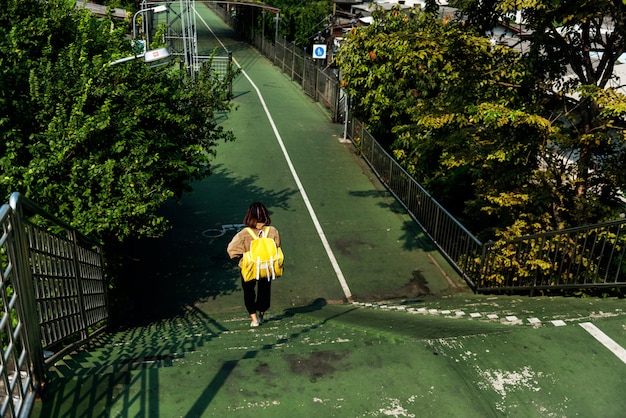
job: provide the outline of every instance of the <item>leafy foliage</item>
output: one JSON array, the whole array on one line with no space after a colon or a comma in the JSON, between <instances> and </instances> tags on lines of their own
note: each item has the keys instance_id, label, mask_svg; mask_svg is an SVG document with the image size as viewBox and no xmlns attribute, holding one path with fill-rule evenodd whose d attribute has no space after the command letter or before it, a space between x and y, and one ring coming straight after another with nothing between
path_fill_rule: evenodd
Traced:
<instances>
[{"instance_id":1,"label":"leafy foliage","mask_svg":"<svg viewBox=\"0 0 626 418\"><path fill-rule=\"evenodd\" d=\"M496 0L488 2L472 0L458 0L450 4L461 8L462 13L482 31L490 31L496 24L519 11L524 23L525 30L532 36L523 56L525 65L535 80L535 86L544 90L542 106L538 112L555 126L558 135L553 135L551 153L542 157L545 169L541 176L551 184L554 207L553 215L557 225L578 225L614 218L621 209L618 199L625 185L624 177L618 174L624 171L624 129L626 125L626 96L616 91L620 81L613 75L617 58L626 51L626 27L624 18L626 7L623 1L606 0L596 1L581 0L570 2L554 2L536 1L524 3L521 9L519 3L511 0Z\"/></svg>"},{"instance_id":2,"label":"leafy foliage","mask_svg":"<svg viewBox=\"0 0 626 418\"><path fill-rule=\"evenodd\" d=\"M223 130L213 121L213 111L230 109L225 81L220 81L207 70L192 80L173 65L149 68L140 59L113 66L108 64L119 57L133 55L126 37L127 24L118 25L107 19L94 19L84 10L76 10L65 1L10 0L0 12L0 109L0 131L2 138L0 145L0 188L5 196L15 190L20 191L54 214L86 234L107 244L121 243L131 238L160 235L168 225L156 212L166 200L190 189L191 181L210 175L210 162L218 142L233 139L231 133Z\"/></svg>"},{"instance_id":3,"label":"leafy foliage","mask_svg":"<svg viewBox=\"0 0 626 418\"><path fill-rule=\"evenodd\" d=\"M318 32L324 32L327 28L333 9L331 1L327 0L301 1L303 0L273 0L270 4L280 10L280 19L278 31L279 36L283 37L301 47L307 47L312 44L312 40ZM268 36L275 33L276 24L275 17L270 15L266 15L266 33Z\"/></svg>"},{"instance_id":4,"label":"leafy foliage","mask_svg":"<svg viewBox=\"0 0 626 418\"><path fill-rule=\"evenodd\" d=\"M537 161L528 157L544 149L552 128L548 121L534 114L524 100L534 92L519 87L529 83L517 53L500 47L493 47L487 39L475 36L453 21L436 19L430 14L417 12L407 15L395 10L390 13L378 12L372 25L364 29L355 30L341 49L338 59L348 94L355 99L357 115L366 121L369 129L378 137L393 134L389 144L399 162L448 208L463 216L480 230L507 223L519 216L544 191L531 189L527 186L538 165Z\"/></svg>"},{"instance_id":5,"label":"leafy foliage","mask_svg":"<svg viewBox=\"0 0 626 418\"><path fill-rule=\"evenodd\" d=\"M131 9L131 11L136 4L136 1L130 0L103 0L101 3L111 8L120 8Z\"/></svg>"},{"instance_id":6,"label":"leafy foliage","mask_svg":"<svg viewBox=\"0 0 626 418\"><path fill-rule=\"evenodd\" d=\"M441 202L484 239L495 238L499 231L508 230L518 236L614 218L621 208L616 197L624 185L624 160L622 126L626 101L621 94L600 85L569 81L549 82L554 75L565 74L559 63L578 50L573 45L567 53L547 57L540 54L547 47L539 45L522 54L511 48L496 45L473 29L483 29L493 24L486 2L458 1L468 11L469 19L437 18L437 14L414 11L408 14L396 9L389 12L377 11L372 26L352 31L337 57L347 92L353 99L356 114L377 138L385 138L398 161ZM565 15L552 14L540 21L566 21ZM535 11L538 21L544 7L538 5ZM515 10L501 8L502 17ZM473 8L485 12L472 14ZM574 102L573 91L580 100ZM583 2L590 9L592 2Z\"/></svg>"}]
</instances>

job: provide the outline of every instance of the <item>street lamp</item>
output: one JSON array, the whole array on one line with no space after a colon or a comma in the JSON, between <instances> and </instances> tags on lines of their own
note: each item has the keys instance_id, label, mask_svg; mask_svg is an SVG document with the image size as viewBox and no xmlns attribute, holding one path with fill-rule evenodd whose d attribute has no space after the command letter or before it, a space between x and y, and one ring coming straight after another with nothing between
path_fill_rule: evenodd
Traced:
<instances>
[{"instance_id":1,"label":"street lamp","mask_svg":"<svg viewBox=\"0 0 626 418\"><path fill-rule=\"evenodd\" d=\"M137 15L144 12L151 11L154 13L158 13L166 11L169 8L165 5L161 5L153 7L138 10L133 16L132 22L133 28L133 38L136 39L137 37L136 19ZM148 31L145 31L146 35L146 45L144 48L144 52L149 46L149 35Z\"/></svg>"},{"instance_id":2,"label":"street lamp","mask_svg":"<svg viewBox=\"0 0 626 418\"><path fill-rule=\"evenodd\" d=\"M166 47L153 50L149 50L145 53L144 58L144 62L148 63L166 58L171 54L169 52Z\"/></svg>"},{"instance_id":3,"label":"street lamp","mask_svg":"<svg viewBox=\"0 0 626 418\"><path fill-rule=\"evenodd\" d=\"M152 62L164 59L170 56L170 54L167 48L161 48L154 50L150 50L146 52L139 55L135 55L126 57L113 61L108 64L111 66L130 61L135 60L139 58L144 58L144 63L152 63Z\"/></svg>"}]
</instances>

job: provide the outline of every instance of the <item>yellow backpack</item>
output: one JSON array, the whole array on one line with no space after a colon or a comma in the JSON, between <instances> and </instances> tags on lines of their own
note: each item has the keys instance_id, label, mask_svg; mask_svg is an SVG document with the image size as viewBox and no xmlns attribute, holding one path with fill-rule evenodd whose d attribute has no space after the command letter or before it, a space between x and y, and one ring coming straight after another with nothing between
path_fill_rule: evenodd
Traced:
<instances>
[{"instance_id":1,"label":"yellow backpack","mask_svg":"<svg viewBox=\"0 0 626 418\"><path fill-rule=\"evenodd\" d=\"M258 280L261 278L266 278L271 281L282 275L283 271L284 256L281 248L276 246L274 239L268 237L269 227L265 227L257 236L251 228L245 228L253 238L250 246L250 250L243 254L241 265L243 279L247 282L253 280Z\"/></svg>"}]
</instances>

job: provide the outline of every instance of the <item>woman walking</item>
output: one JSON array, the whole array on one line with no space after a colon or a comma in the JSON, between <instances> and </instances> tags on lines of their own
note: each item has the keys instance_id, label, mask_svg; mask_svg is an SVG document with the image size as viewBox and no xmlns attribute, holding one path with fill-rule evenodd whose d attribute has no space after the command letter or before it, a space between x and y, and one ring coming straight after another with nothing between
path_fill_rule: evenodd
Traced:
<instances>
[{"instance_id":1,"label":"woman walking","mask_svg":"<svg viewBox=\"0 0 626 418\"><path fill-rule=\"evenodd\" d=\"M272 280L268 278L264 279L245 281L242 276L241 280L244 297L244 303L251 319L250 327L256 327L262 324L264 315L270 306L271 298L271 286ZM261 236L263 233L265 237L273 239L277 247L280 247L280 239L278 231L275 227L271 226L271 219L267 209L261 202L254 202L248 209L244 217L243 222L247 228L251 228L255 236ZM244 228L235 235L227 247L228 256L232 259L238 259L238 264L241 268L241 259L244 253L250 250L250 246L253 238L249 231Z\"/></svg>"}]
</instances>

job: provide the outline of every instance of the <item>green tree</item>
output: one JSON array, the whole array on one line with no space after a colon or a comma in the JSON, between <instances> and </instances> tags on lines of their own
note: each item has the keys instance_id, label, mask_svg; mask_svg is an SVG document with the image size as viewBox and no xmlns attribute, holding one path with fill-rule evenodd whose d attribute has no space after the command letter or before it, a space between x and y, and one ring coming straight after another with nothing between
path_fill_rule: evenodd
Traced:
<instances>
[{"instance_id":1,"label":"green tree","mask_svg":"<svg viewBox=\"0 0 626 418\"><path fill-rule=\"evenodd\" d=\"M5 197L12 191L20 191L54 214L88 235L107 244L123 243L131 238L160 235L167 227L167 222L156 212L165 201L190 189L191 181L210 175L210 162L218 142L233 139L232 134L217 125L213 117L215 111L228 111L230 107L226 86L229 80L219 81L209 70L192 79L174 65L149 68L141 59L109 66L115 59L133 54L126 38L128 22L119 24L107 19L96 19L65 1L9 0L0 11L0 135L0 187Z\"/></svg>"},{"instance_id":2,"label":"green tree","mask_svg":"<svg viewBox=\"0 0 626 418\"><path fill-rule=\"evenodd\" d=\"M527 106L524 99L533 92L526 90L522 96L520 86L529 83L518 53L492 44L488 40L474 35L457 22L436 19L433 14L416 11L406 14L395 8L389 13L378 11L371 26L353 31L339 53L338 61L348 93L356 102L355 111L377 138L388 138L387 143L400 163L425 186L443 204L476 230L481 231L508 224L520 214L528 211L529 201L534 200L536 205L543 190L528 188L539 162L530 157L544 148L551 129L549 122L535 115L531 106ZM531 211L539 216L547 209L544 203Z\"/></svg>"},{"instance_id":3,"label":"green tree","mask_svg":"<svg viewBox=\"0 0 626 418\"><path fill-rule=\"evenodd\" d=\"M619 208L616 196L623 187L624 158L621 125L625 105L620 93L595 86L587 86L577 90L580 101L576 102L566 94L570 90L555 90L556 82L546 88L547 77L538 77L536 68L540 63L538 50L533 49L535 58L508 47L495 45L466 23L476 19L437 19L435 14L414 11L408 15L396 9L388 13L377 11L373 25L353 32L342 47L338 59L346 89L355 102L355 111L377 138L383 138L398 160L442 203L485 239L506 232L510 237L568 226L594 222L615 216ZM582 150L581 144L573 141L586 124L595 123L582 143L593 149L593 164L571 164L572 157ZM577 109L589 98L597 111L591 120ZM550 75L560 74L549 58L540 62ZM589 192L581 194L580 181ZM585 181L579 171L585 167Z\"/></svg>"},{"instance_id":4,"label":"green tree","mask_svg":"<svg viewBox=\"0 0 626 418\"><path fill-rule=\"evenodd\" d=\"M525 30L530 34L530 41L522 57L537 86L544 90L541 114L558 128L559 135L553 136L551 151L543 160L545 169L542 175L544 181L551 186L555 218L558 224L577 225L615 217L617 210L622 210L616 203L626 184L624 146L626 97L615 88L621 83L613 73L617 60L626 50L626 6L622 0L537 1L521 3L511 0L456 0L449 3L460 8L460 12L482 33L488 32L498 23L519 12L522 18Z\"/></svg>"},{"instance_id":5,"label":"green tree","mask_svg":"<svg viewBox=\"0 0 626 418\"><path fill-rule=\"evenodd\" d=\"M271 3L272 6L280 9L279 36L283 37L301 47L308 47L312 44L312 40L318 32L324 33L328 29L333 9L331 0L316 0L312 1L294 0L273 0ZM266 36L273 38L275 31L275 16L266 13Z\"/></svg>"}]
</instances>

